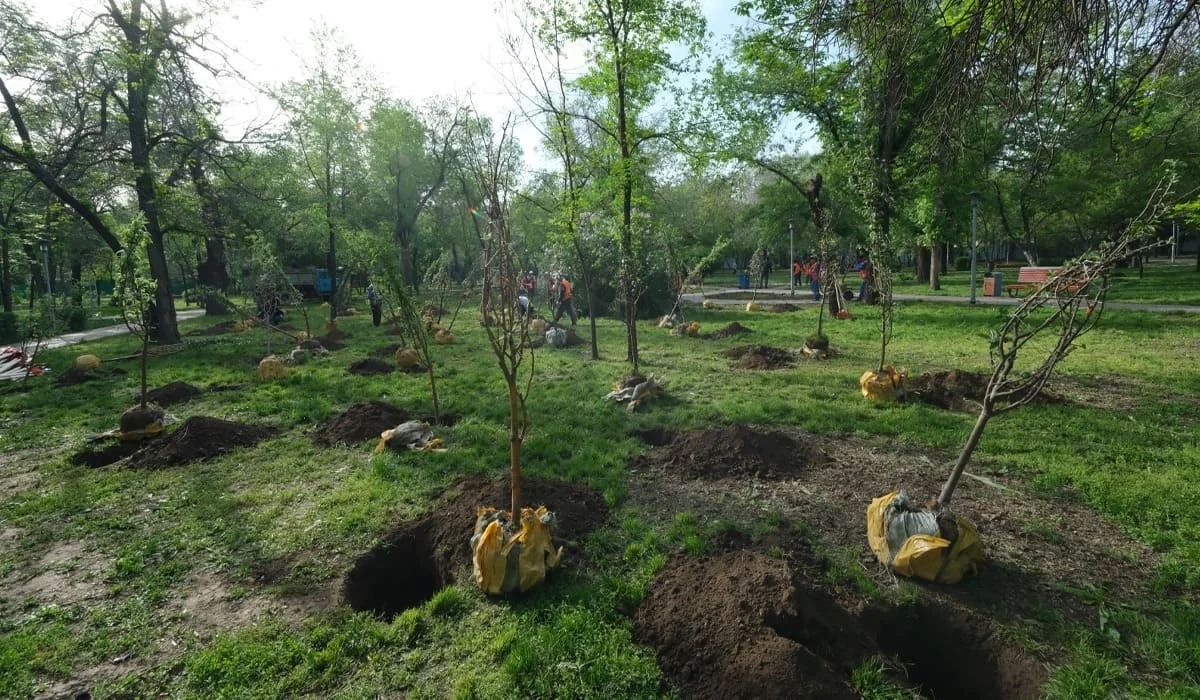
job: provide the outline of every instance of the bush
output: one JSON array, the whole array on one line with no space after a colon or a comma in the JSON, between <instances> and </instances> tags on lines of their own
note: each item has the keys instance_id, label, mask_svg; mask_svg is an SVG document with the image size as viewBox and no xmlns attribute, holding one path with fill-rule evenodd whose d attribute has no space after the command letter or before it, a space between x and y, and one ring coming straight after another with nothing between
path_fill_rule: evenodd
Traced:
<instances>
[{"instance_id":1,"label":"bush","mask_svg":"<svg viewBox=\"0 0 1200 700\"><path fill-rule=\"evenodd\" d=\"M970 270L971 260L969 256L962 256L955 259L954 264L954 269L961 272Z\"/></svg>"},{"instance_id":2,"label":"bush","mask_svg":"<svg viewBox=\"0 0 1200 700\"><path fill-rule=\"evenodd\" d=\"M8 312L0 311L0 343L12 343L20 341L20 328L16 314L12 312Z\"/></svg>"},{"instance_id":3,"label":"bush","mask_svg":"<svg viewBox=\"0 0 1200 700\"><path fill-rule=\"evenodd\" d=\"M87 324L87 316L85 311L80 305L72 303L65 307L60 313L60 319L65 325L68 332L78 332L86 330Z\"/></svg>"}]
</instances>

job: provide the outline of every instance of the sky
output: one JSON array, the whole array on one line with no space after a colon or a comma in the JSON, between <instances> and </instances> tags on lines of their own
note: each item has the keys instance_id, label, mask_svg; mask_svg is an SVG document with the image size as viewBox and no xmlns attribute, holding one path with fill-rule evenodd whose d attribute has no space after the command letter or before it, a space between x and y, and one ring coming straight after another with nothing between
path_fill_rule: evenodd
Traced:
<instances>
[{"instance_id":1,"label":"sky","mask_svg":"<svg viewBox=\"0 0 1200 700\"><path fill-rule=\"evenodd\" d=\"M266 87L302 77L303 56L311 53L310 31L321 21L337 28L388 94L419 104L438 95L470 101L476 109L498 120L519 109L510 94L505 77L513 73L502 36L512 26L508 11L501 7L502 0L227 0L229 8L225 14L209 18L220 40L235 51L230 61L252 83ZM276 111L273 103L244 84L224 84L221 93L233 99L221 114L231 136L252 122L266 120ZM718 39L729 35L740 19L732 13L733 0L700 0L711 31ZM99 6L101 0L38 0L34 5L39 16L56 23L83 9ZM517 131L529 164L537 166L545 157L538 153L536 130L526 125Z\"/></svg>"}]
</instances>

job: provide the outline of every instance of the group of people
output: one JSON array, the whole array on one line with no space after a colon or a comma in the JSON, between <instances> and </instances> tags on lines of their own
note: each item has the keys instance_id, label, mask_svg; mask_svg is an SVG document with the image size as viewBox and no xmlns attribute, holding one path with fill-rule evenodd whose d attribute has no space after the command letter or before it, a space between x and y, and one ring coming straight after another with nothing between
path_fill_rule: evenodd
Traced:
<instances>
[{"instance_id":1,"label":"group of people","mask_svg":"<svg viewBox=\"0 0 1200 700\"><path fill-rule=\"evenodd\" d=\"M548 297L554 308L554 312L551 323L556 324L565 312L570 319L572 327L577 325L578 317L573 305L573 288L571 283L565 275L560 273L550 276L551 281L548 290ZM518 295L517 299L518 313L525 316L533 316L533 303L537 290L537 276L535 272L530 270L520 278Z\"/></svg>"},{"instance_id":2,"label":"group of people","mask_svg":"<svg viewBox=\"0 0 1200 700\"><path fill-rule=\"evenodd\" d=\"M795 259L792 264L792 275L798 285L802 279L808 283L813 296L814 301L821 301L821 263L815 256L807 256L803 264ZM871 272L871 263L867 255L860 255L852 267L859 273L860 280L860 287L856 298L861 300L865 297L868 280Z\"/></svg>"}]
</instances>

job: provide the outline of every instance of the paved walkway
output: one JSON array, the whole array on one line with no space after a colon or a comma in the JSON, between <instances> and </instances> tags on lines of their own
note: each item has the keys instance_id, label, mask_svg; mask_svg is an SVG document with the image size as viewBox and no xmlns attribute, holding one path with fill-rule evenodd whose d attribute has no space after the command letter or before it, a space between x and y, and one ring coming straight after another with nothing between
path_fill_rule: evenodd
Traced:
<instances>
[{"instance_id":1,"label":"paved walkway","mask_svg":"<svg viewBox=\"0 0 1200 700\"><path fill-rule=\"evenodd\" d=\"M100 340L125 334L130 331L122 322L115 325L81 332L66 334L50 338L41 345L41 350L48 350L90 341ZM176 316L178 321L196 318L204 315L204 309L190 309L182 311L177 311Z\"/></svg>"},{"instance_id":2,"label":"paved walkway","mask_svg":"<svg viewBox=\"0 0 1200 700\"><path fill-rule=\"evenodd\" d=\"M795 296L791 296L787 287L782 286L775 288L759 289L758 296L760 301L769 302L783 302L799 305L809 304L816 305L809 290L797 288ZM1200 306L1169 304L1150 304L1114 301L1105 303L1106 308L1124 310L1158 312L1200 313ZM732 287L716 287L704 294L694 293L684 295L684 301L692 303L701 303L706 299L722 305L734 305L745 304L748 300L721 298L728 295L749 293L748 291ZM894 294L895 301L910 302L917 301L922 302L956 304L969 304L969 298L939 295ZM978 296L977 305L1014 306L1021 302L1022 298Z\"/></svg>"}]
</instances>

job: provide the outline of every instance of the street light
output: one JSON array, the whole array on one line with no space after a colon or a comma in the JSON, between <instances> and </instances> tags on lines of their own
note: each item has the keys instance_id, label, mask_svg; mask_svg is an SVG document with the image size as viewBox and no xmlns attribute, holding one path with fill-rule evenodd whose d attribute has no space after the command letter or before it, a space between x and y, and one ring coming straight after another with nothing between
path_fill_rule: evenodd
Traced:
<instances>
[{"instance_id":1,"label":"street light","mask_svg":"<svg viewBox=\"0 0 1200 700\"><path fill-rule=\"evenodd\" d=\"M970 304L976 304L976 263L977 253L976 249L977 243L976 233L977 229L977 213L979 202L979 192L974 191L970 193L971 199L972 214L971 225L971 248L970 271Z\"/></svg>"}]
</instances>

